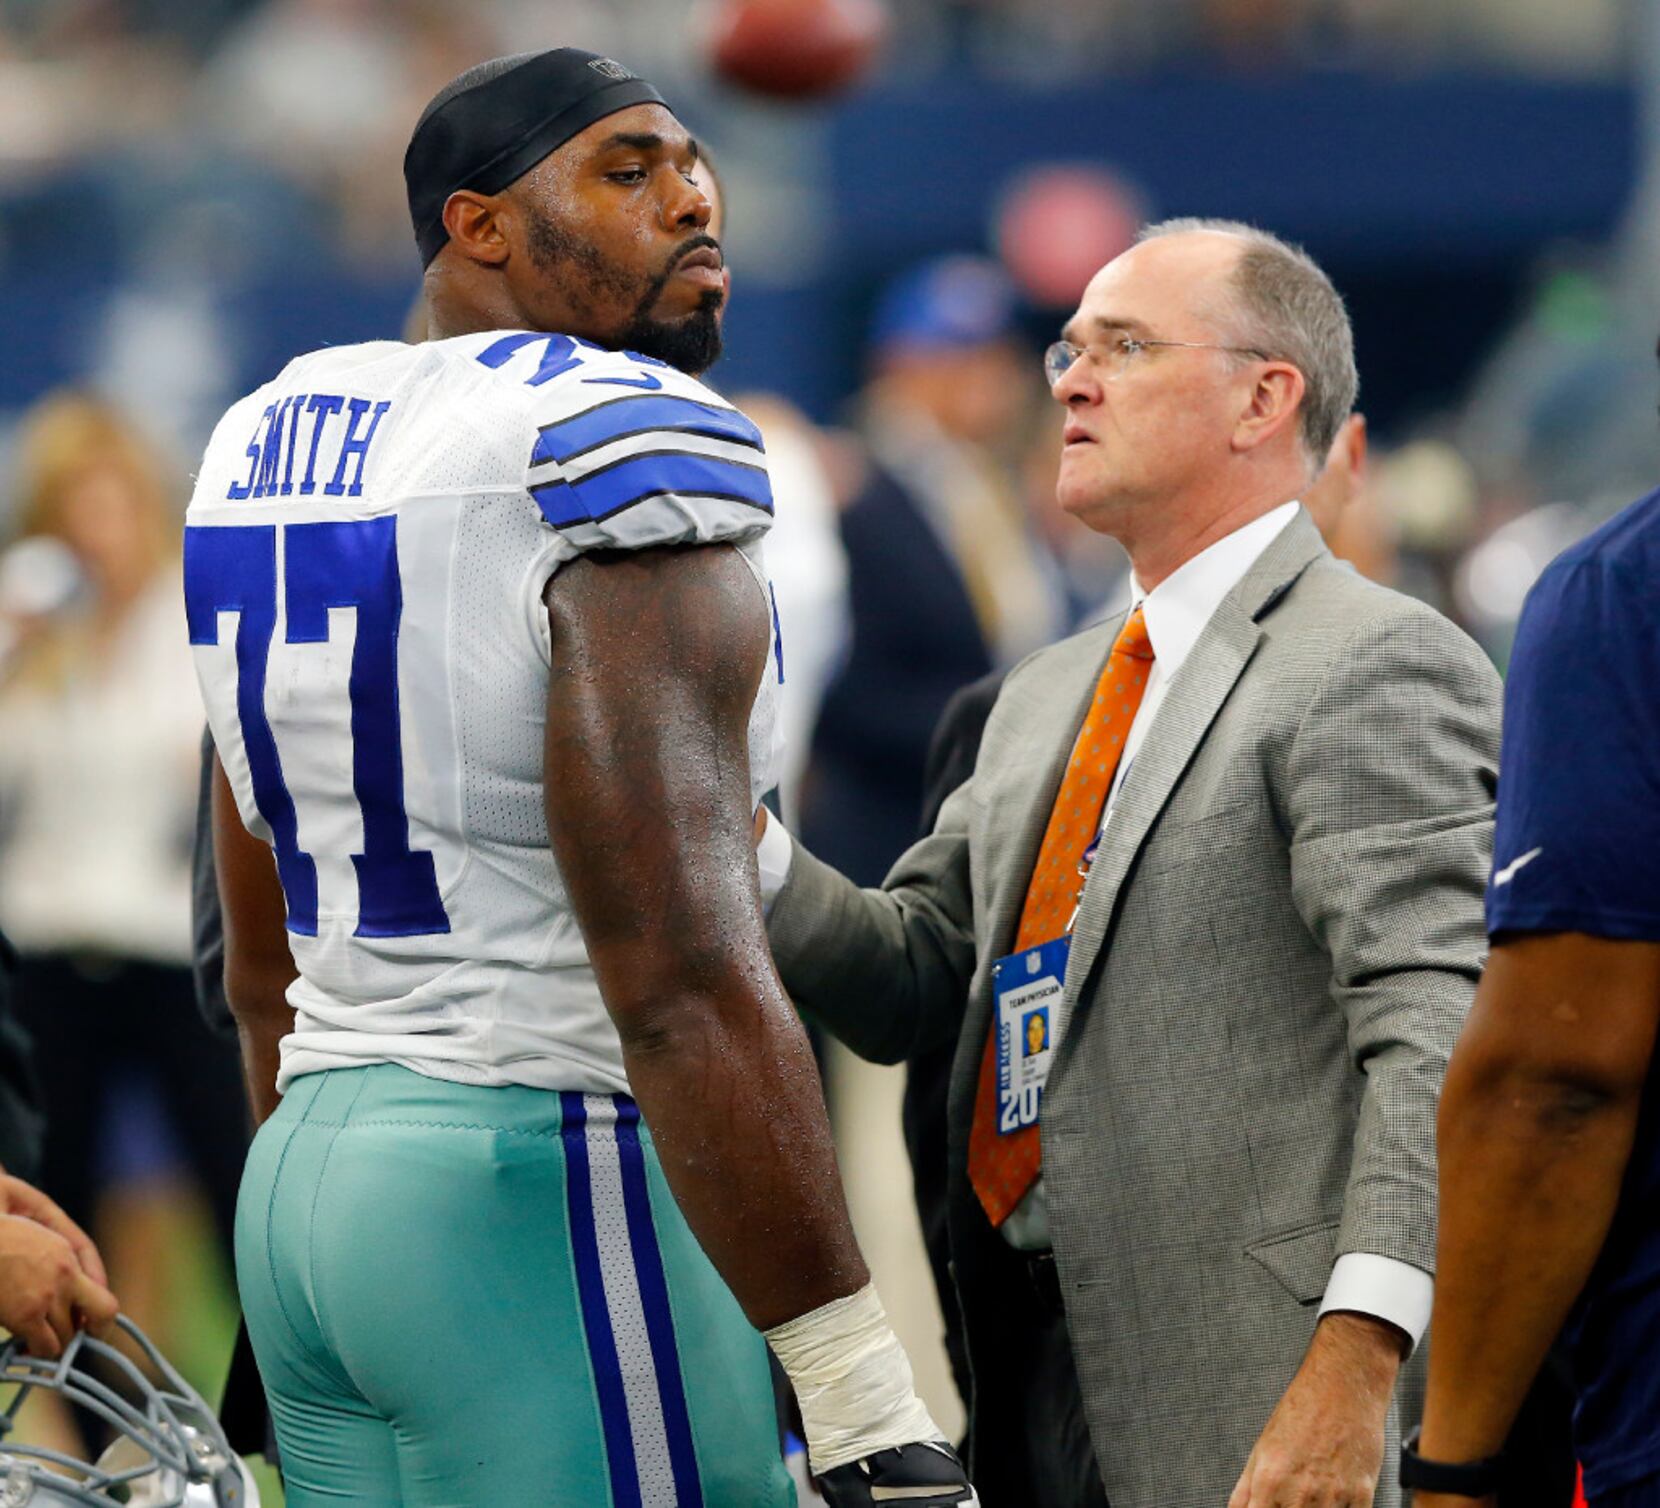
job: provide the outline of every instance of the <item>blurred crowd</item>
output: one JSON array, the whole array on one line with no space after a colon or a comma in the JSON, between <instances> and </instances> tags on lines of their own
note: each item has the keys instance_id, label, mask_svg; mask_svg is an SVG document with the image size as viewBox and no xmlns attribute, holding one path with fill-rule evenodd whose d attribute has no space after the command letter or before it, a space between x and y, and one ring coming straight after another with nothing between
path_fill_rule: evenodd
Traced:
<instances>
[{"instance_id":1,"label":"blurred crowd","mask_svg":"<svg viewBox=\"0 0 1660 1508\"><path fill-rule=\"evenodd\" d=\"M169 230L158 210L170 197L200 205L200 179L230 178L209 204L222 223L218 255L259 256L246 231L281 225L285 247L302 248L308 236L341 241L362 257L402 252L398 167L408 123L440 84L477 58L577 37L680 90L704 83L697 11L682 0L485 0L462 7L436 0L5 0L0 5L0 260L40 247L39 211L57 205L100 233L80 240L120 239L133 215L147 214ZM1216 64L1252 72L1286 66L1493 67L1572 78L1617 75L1629 59L1630 7L1618 0L1187 0L909 0L898 7L884 67L892 78L920 78L962 69L1054 82L1131 70Z\"/></svg>"},{"instance_id":2,"label":"blurred crowd","mask_svg":"<svg viewBox=\"0 0 1660 1508\"><path fill-rule=\"evenodd\" d=\"M946 0L913 8L910 24L916 41L932 40L934 56L954 45L1015 72L1055 69L1097 71L1206 59L1253 71L1291 63L1332 66L1377 64L1410 68L1452 62L1464 66L1518 67L1572 77L1612 71L1618 67L1627 9L1617 0L1577 0L1569 6L1546 0Z\"/></svg>"}]
</instances>

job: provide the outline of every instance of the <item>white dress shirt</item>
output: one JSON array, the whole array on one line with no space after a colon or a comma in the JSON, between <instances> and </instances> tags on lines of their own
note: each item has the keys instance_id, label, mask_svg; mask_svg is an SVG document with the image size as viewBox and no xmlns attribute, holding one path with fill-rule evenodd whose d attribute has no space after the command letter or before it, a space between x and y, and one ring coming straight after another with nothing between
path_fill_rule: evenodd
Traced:
<instances>
[{"instance_id":1,"label":"white dress shirt","mask_svg":"<svg viewBox=\"0 0 1660 1508\"><path fill-rule=\"evenodd\" d=\"M1102 829L1111 821L1121 787L1156 717L1167 688L1219 606L1300 509L1295 500L1271 510L1203 550L1149 592L1132 581L1131 606L1141 606L1155 660L1103 812ZM1320 1314L1336 1310L1366 1313L1398 1326L1416 1346L1428 1324L1434 1285L1429 1275L1413 1265L1373 1253L1346 1253L1337 1259L1325 1291ZM1045 1250L1050 1243L1042 1177L1000 1227L1005 1238L1019 1250ZM763 901L769 907L787 879L794 846L782 825L770 820L757 851ZM1057 1037L1064 1032L1065 1021L1052 1023Z\"/></svg>"}]
</instances>

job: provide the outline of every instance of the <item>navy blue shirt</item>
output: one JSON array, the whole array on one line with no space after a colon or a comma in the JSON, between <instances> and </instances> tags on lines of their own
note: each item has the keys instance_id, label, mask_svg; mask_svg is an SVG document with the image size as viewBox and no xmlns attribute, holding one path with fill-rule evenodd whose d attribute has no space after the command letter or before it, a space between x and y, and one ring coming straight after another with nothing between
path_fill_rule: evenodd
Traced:
<instances>
[{"instance_id":1,"label":"navy blue shirt","mask_svg":"<svg viewBox=\"0 0 1660 1508\"><path fill-rule=\"evenodd\" d=\"M1486 894L1490 934L1572 931L1613 939L1660 941L1660 491L1629 507L1553 562L1530 593L1521 618L1507 685L1493 874ZM1651 1062L1639 1128L1611 1232L1569 1326L1578 1402L1574 1432L1591 1499L1660 1470L1660 1076Z\"/></svg>"}]
</instances>

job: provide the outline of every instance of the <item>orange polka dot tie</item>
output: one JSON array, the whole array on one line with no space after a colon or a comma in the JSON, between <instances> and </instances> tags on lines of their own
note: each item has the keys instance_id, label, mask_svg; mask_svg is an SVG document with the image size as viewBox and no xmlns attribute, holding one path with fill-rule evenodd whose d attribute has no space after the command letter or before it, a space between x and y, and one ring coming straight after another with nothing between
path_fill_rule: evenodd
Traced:
<instances>
[{"instance_id":1,"label":"orange polka dot tie","mask_svg":"<svg viewBox=\"0 0 1660 1508\"><path fill-rule=\"evenodd\" d=\"M1139 606L1125 622L1111 650L1066 768L1034 867L1015 940L1015 954L1069 932L1082 886L1080 870L1085 853L1099 831L1103 809L1134 718L1143 698L1154 655ZM996 1044L998 1021L995 1011L983 1056L970 1135L968 1164L970 1180L993 1225L1000 1226L1037 1180L1041 1164L1039 1125L1034 1123L1009 1134L998 1133Z\"/></svg>"}]
</instances>

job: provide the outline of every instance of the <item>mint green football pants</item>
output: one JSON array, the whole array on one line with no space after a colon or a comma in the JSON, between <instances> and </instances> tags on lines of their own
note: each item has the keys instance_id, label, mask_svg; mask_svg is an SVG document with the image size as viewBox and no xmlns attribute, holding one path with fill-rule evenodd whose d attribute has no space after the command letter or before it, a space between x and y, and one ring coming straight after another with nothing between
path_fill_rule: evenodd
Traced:
<instances>
[{"instance_id":1,"label":"mint green football pants","mask_svg":"<svg viewBox=\"0 0 1660 1508\"><path fill-rule=\"evenodd\" d=\"M668 1190L647 1131L629 1097L458 1085L379 1065L303 1076L253 1142L241 1190L235 1246L242 1302L275 1422L291 1508L350 1502L362 1508L786 1508L797 1501L781 1460L766 1349L692 1236Z\"/></svg>"}]
</instances>

